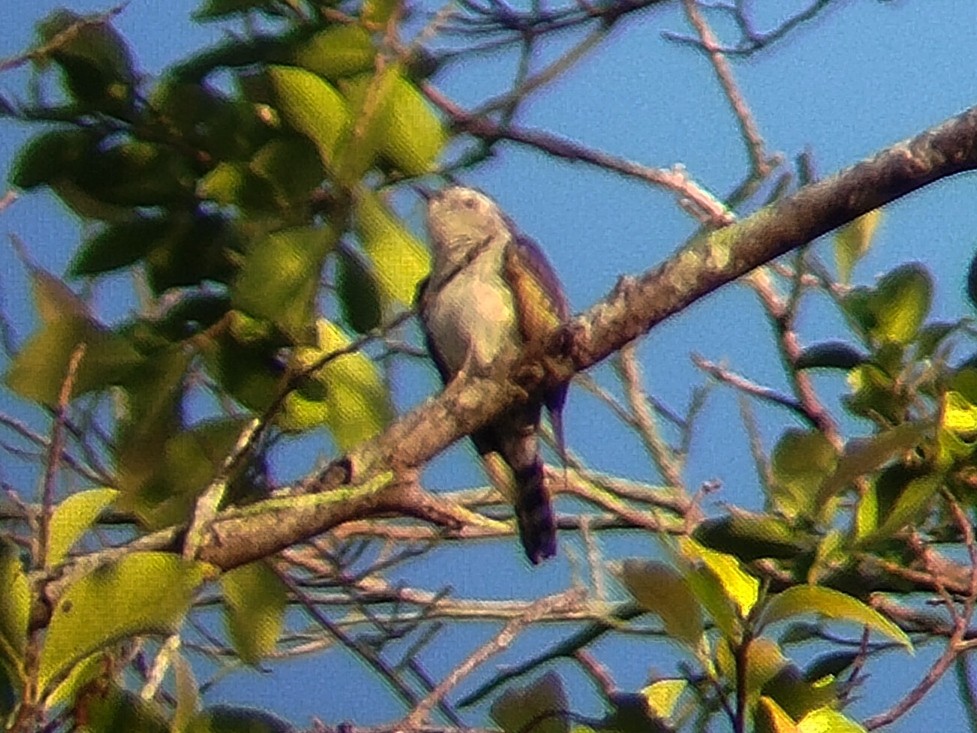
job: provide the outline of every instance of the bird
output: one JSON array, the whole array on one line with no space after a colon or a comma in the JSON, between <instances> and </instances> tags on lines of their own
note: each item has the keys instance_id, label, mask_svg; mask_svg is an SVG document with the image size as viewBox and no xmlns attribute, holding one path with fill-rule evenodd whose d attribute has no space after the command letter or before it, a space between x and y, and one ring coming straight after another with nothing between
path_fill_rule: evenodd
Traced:
<instances>
[{"instance_id":1,"label":"bird","mask_svg":"<svg viewBox=\"0 0 977 733\"><path fill-rule=\"evenodd\" d=\"M427 201L426 221L433 252L431 272L418 291L419 319L430 356L446 386L461 373L487 373L515 361L529 343L540 341L569 320L569 303L558 278L539 246L519 230L490 197L476 189L454 185L433 193L420 189ZM516 405L470 435L492 484L513 504L520 540L527 557L535 565L557 554L556 519L544 477L539 441L542 407L547 408L561 458L565 459L562 413L566 401L568 384L548 388L540 400Z\"/></svg>"}]
</instances>

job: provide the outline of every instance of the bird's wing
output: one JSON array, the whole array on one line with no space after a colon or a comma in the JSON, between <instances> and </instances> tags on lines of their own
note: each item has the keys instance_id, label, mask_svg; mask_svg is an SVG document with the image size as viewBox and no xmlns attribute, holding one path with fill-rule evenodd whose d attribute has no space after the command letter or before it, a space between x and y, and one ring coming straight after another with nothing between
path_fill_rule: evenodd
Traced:
<instances>
[{"instance_id":1,"label":"bird's wing","mask_svg":"<svg viewBox=\"0 0 977 733\"><path fill-rule=\"evenodd\" d=\"M429 293L430 277L424 279L418 284L415 300L418 316L418 321L421 328L427 350L444 384L448 384L454 376L441 357L440 352L434 342L433 335L429 329L425 315L427 299L431 294Z\"/></svg>"},{"instance_id":2,"label":"bird's wing","mask_svg":"<svg viewBox=\"0 0 977 733\"><path fill-rule=\"evenodd\" d=\"M570 307L562 287L556 274L541 248L530 238L522 234L510 223L513 234L510 245L506 248L503 269L503 275L510 287L517 304L516 311L518 315L521 334L526 342L536 341L543 338L564 324L570 318ZM544 398L551 419L558 450L562 459L566 462L566 454L562 412L567 397L568 385L563 384L545 393Z\"/></svg>"}]
</instances>

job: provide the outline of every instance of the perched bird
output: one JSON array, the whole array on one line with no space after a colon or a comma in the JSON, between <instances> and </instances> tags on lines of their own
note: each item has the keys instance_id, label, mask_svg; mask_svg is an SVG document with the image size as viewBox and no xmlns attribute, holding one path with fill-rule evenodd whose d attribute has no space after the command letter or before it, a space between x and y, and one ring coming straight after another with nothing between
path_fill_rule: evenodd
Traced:
<instances>
[{"instance_id":1,"label":"perched bird","mask_svg":"<svg viewBox=\"0 0 977 733\"><path fill-rule=\"evenodd\" d=\"M520 233L489 197L471 188L455 186L427 195L427 224L433 248L433 262L430 276L419 292L420 318L429 351L445 385L462 372L486 373L501 362L511 363L519 356L525 344L541 339L569 319L569 306L558 279L538 245ZM556 553L556 522L550 498L543 480L543 465L538 446L538 434L543 403L517 405L470 436L494 485L513 503L522 545L534 565ZM562 457L564 453L562 414L568 388L564 383L543 395Z\"/></svg>"}]
</instances>

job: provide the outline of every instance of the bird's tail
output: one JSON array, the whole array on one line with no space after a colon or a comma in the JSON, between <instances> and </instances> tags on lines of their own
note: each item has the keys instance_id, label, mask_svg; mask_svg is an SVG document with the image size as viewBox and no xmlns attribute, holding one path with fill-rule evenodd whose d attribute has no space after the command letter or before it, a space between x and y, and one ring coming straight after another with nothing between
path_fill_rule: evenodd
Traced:
<instances>
[{"instance_id":1,"label":"bird's tail","mask_svg":"<svg viewBox=\"0 0 977 733\"><path fill-rule=\"evenodd\" d=\"M542 560L555 556L557 548L556 520L549 494L545 486L542 461L537 454L536 460L515 474L515 488L514 509L522 545L529 560L534 564L539 564Z\"/></svg>"},{"instance_id":2,"label":"bird's tail","mask_svg":"<svg viewBox=\"0 0 977 733\"><path fill-rule=\"evenodd\" d=\"M484 465L492 483L513 505L521 542L528 558L534 565L555 555L557 549L556 520L548 491L545 486L542 458L536 453L524 453L519 461L506 461L495 451L482 454Z\"/></svg>"}]
</instances>

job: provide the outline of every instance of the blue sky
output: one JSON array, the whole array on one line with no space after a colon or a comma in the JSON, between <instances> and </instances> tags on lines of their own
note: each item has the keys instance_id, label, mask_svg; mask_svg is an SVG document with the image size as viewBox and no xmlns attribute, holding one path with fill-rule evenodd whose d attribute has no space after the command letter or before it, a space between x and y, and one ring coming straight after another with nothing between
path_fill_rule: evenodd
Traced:
<instances>
[{"instance_id":1,"label":"blue sky","mask_svg":"<svg viewBox=\"0 0 977 733\"><path fill-rule=\"evenodd\" d=\"M974 105L973 0L869 2L843 2L750 61L734 62L734 71L770 150L790 157L810 148L820 175L827 175ZM746 158L736 125L704 56L662 37L662 30L688 33L675 3L626 21L590 57L538 94L518 118L521 125L550 131L651 166L683 164L700 184L723 196L739 182ZM697 226L665 192L509 145L466 180L493 195L523 229L542 243L565 284L575 311L584 310L609 291L620 274L640 272L670 255ZM690 363L691 352L728 364L754 379L781 388L785 386L762 313L746 289L732 285L661 326L641 342L640 354L652 394L680 411L703 378ZM934 317L954 318L966 313L962 283L975 243L974 177L962 176L930 187L888 207L874 250L855 272L864 283L903 260L920 260L933 270L938 282ZM315 714L332 721L348 718L364 724L382 722L397 712L371 673L337 652L274 667L273 676L244 673L230 677L215 689L216 699L264 705L301 724ZM757 507L761 500L733 394L719 390L709 402L686 477L690 486L720 478L724 488L709 507L718 512L723 501ZM188 17L196 2L133 0L116 23L129 40L144 74L155 75L173 60L222 37L220 25L195 25ZM422 581L433 587L441 572L458 593L504 597L511 589L534 594L562 586L570 569L564 559L528 575L520 569L515 547L500 560L498 549L480 548L458 555L448 573L433 561L416 572ZM569 443L596 469L652 481L656 479L634 436L609 427L610 413L579 389L574 389L566 416ZM61 273L79 239L79 226L49 196L29 195L0 215L0 230L18 235L40 264ZM505 90L514 65L512 58L476 58L452 66L438 84L466 106ZM919 679L936 650L921 649L912 662L894 652L889 663L878 664L855 712L876 713ZM633 641L600 647L622 688L642 685L650 669L667 670L670 660L658 645L637 654ZM32 328L23 274L10 248L0 246L0 293L4 307L22 338ZM893 730L915 730L923 723L952 730L964 724L949 677ZM62 3L13 3L0 36L0 59L15 55L31 45L34 22ZM463 487L483 480L465 447L457 447L428 470L427 479L437 485ZM492 633L473 624L453 631L448 642L425 657L433 675L445 671ZM841 335L835 315L814 306L802 312L802 338L807 342ZM405 405L437 387L429 369L405 367L401 398ZM5 169L27 132L5 121L0 124L0 167ZM793 419L782 412L759 409L767 447ZM559 633L546 629L522 640L503 660L510 663ZM125 282L114 281L98 290L98 302L111 310L124 303ZM22 90L22 72L0 75L0 93L14 96ZM641 554L652 546L645 537L613 542ZM771 14L809 3L753 2ZM29 473L4 466L2 479L21 486ZM33 413L3 396L0 409L28 417ZM78 12L105 10L104 3L71 2ZM547 51L554 54L574 39L555 40ZM605 370L596 375L610 386Z\"/></svg>"}]
</instances>

